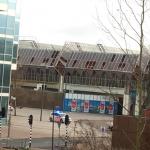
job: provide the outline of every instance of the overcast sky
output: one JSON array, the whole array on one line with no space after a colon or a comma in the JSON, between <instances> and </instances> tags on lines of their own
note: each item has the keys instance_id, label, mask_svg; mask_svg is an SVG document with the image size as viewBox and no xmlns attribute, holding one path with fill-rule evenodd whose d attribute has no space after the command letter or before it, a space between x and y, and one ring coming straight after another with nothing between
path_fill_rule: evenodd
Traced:
<instances>
[{"instance_id":1,"label":"overcast sky","mask_svg":"<svg viewBox=\"0 0 150 150\"><path fill-rule=\"evenodd\" d=\"M74 41L78 42L91 43L95 44L98 43L101 38L99 30L97 27L96 19L96 13L95 4L96 6L95 0L22 0L21 11L20 32L20 36L29 36L38 41L46 43L64 44L65 41Z\"/></svg>"},{"instance_id":2,"label":"overcast sky","mask_svg":"<svg viewBox=\"0 0 150 150\"><path fill-rule=\"evenodd\" d=\"M98 27L98 22L96 18L97 14L99 15L100 19L104 24L108 25L109 23L107 22L108 18L106 9L104 1L107 0L21 0L21 8L20 31L20 36L28 37L39 42L47 43L52 44L59 44L63 45L65 41L79 42L93 44L101 43L101 44L109 46L114 46L114 43L111 38ZM116 5L113 0L111 1L114 3L110 4L111 0L109 0L109 3L114 10L118 13ZM132 46L134 47L132 42L130 42ZM134 19L130 19L131 22ZM135 28L137 27L135 24ZM95 11L98 10L98 14L97 11Z\"/></svg>"}]
</instances>

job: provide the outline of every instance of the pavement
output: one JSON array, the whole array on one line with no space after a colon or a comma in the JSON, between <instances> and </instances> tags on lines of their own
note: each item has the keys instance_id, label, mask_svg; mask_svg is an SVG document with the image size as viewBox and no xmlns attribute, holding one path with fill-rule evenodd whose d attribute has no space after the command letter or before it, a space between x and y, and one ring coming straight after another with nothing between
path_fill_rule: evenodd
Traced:
<instances>
[{"instance_id":1,"label":"pavement","mask_svg":"<svg viewBox=\"0 0 150 150\"><path fill-rule=\"evenodd\" d=\"M17 108L17 114L18 115L14 116L14 112L12 112L11 118L10 133L8 138L8 125L2 126L1 133L1 138L21 139L25 138L29 138L30 134L30 127L28 123L28 119L29 115L33 115L32 137L33 138L39 138L48 137L52 137L52 124L53 123L49 122L49 116L51 112L51 110L49 110L43 109L42 114L42 121L40 121L40 114L41 110L40 109L30 108ZM69 126L68 128L68 132L70 137L74 137L75 136L75 132L74 131L76 126L75 125L75 121L79 120L83 120L87 119L93 121L93 122L98 121L101 123L97 123L99 129L103 126L109 125L108 124L108 123L112 124L113 117L99 114L82 113L72 112L68 112L70 113L66 113L72 118L72 122ZM58 123L55 123L54 128L54 137L58 137L59 135L59 130L60 132L60 136L65 136L66 127L65 124L61 124L60 131L57 124Z\"/></svg>"}]
</instances>

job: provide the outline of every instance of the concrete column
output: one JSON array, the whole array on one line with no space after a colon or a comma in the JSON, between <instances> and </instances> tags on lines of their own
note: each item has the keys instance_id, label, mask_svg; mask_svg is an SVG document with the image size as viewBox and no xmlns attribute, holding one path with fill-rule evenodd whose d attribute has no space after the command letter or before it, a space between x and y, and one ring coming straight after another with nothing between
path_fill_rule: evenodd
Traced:
<instances>
[{"instance_id":1,"label":"concrete column","mask_svg":"<svg viewBox=\"0 0 150 150\"><path fill-rule=\"evenodd\" d=\"M59 92L63 92L64 88L64 76L62 75L60 75L59 82Z\"/></svg>"},{"instance_id":2,"label":"concrete column","mask_svg":"<svg viewBox=\"0 0 150 150\"><path fill-rule=\"evenodd\" d=\"M129 115L130 105L130 99L129 94L124 94L123 101L123 115Z\"/></svg>"}]
</instances>

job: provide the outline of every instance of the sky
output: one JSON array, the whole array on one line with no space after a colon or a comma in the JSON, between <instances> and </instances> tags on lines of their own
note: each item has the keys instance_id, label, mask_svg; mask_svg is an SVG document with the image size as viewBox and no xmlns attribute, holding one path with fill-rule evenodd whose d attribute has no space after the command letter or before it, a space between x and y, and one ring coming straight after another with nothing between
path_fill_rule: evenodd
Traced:
<instances>
[{"instance_id":1,"label":"sky","mask_svg":"<svg viewBox=\"0 0 150 150\"><path fill-rule=\"evenodd\" d=\"M108 14L105 4L106 0L21 0L21 4L20 27L20 35L21 39L30 39L43 43L63 45L66 41L77 42L92 44L102 44L107 46L118 47L118 45L111 39L110 35L106 34L101 26L99 20L98 22L97 15L98 15L103 24L108 26L113 33L114 29L109 26L110 24ZM118 7L114 0L109 0L110 10L113 9L113 13L115 13L115 16L120 17L119 14ZM130 39L128 42L129 48L131 47L135 49L138 46ZM136 30L137 25L132 22L134 20L129 14L129 18L131 23ZM124 6L126 14L128 14L129 10L128 11ZM126 31L130 31L130 26L128 26ZM148 30L147 33L149 36L150 30ZM133 7L133 9L137 10L137 8ZM118 42L123 43L123 40ZM133 6L135 5L133 4L130 5ZM147 25L146 27L145 29L147 29ZM134 32L133 35L135 37Z\"/></svg>"},{"instance_id":2,"label":"sky","mask_svg":"<svg viewBox=\"0 0 150 150\"><path fill-rule=\"evenodd\" d=\"M30 37L35 40L40 42L49 43L59 44L63 45L65 41L80 42L92 44L100 43L99 42L101 39L100 32L99 34L99 29L97 28L96 17L95 0L22 0L21 6L20 31L20 36L23 37Z\"/></svg>"}]
</instances>

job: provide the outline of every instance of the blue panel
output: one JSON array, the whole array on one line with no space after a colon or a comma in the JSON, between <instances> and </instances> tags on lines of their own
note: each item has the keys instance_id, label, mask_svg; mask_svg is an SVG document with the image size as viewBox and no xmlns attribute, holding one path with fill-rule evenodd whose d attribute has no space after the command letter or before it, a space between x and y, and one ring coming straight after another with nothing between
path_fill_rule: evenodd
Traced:
<instances>
[{"instance_id":1,"label":"blue panel","mask_svg":"<svg viewBox=\"0 0 150 150\"><path fill-rule=\"evenodd\" d=\"M72 99L68 99L68 111L71 112L71 103Z\"/></svg>"},{"instance_id":2,"label":"blue panel","mask_svg":"<svg viewBox=\"0 0 150 150\"><path fill-rule=\"evenodd\" d=\"M77 102L77 112L81 112L81 100L78 99Z\"/></svg>"},{"instance_id":3,"label":"blue panel","mask_svg":"<svg viewBox=\"0 0 150 150\"><path fill-rule=\"evenodd\" d=\"M80 112L84 112L84 100L79 101L81 102L80 111Z\"/></svg>"},{"instance_id":4,"label":"blue panel","mask_svg":"<svg viewBox=\"0 0 150 150\"><path fill-rule=\"evenodd\" d=\"M105 101L105 114L108 114L109 112L109 101Z\"/></svg>"},{"instance_id":5,"label":"blue panel","mask_svg":"<svg viewBox=\"0 0 150 150\"><path fill-rule=\"evenodd\" d=\"M90 101L89 104L89 112L93 113L91 112L93 112L94 102L95 101Z\"/></svg>"},{"instance_id":6,"label":"blue panel","mask_svg":"<svg viewBox=\"0 0 150 150\"><path fill-rule=\"evenodd\" d=\"M66 111L70 111L71 109L71 105L70 107L71 101L70 99L64 99L64 106L63 110Z\"/></svg>"},{"instance_id":7,"label":"blue panel","mask_svg":"<svg viewBox=\"0 0 150 150\"><path fill-rule=\"evenodd\" d=\"M69 100L65 99L63 101L63 110L66 111L67 109L68 101Z\"/></svg>"},{"instance_id":8,"label":"blue panel","mask_svg":"<svg viewBox=\"0 0 150 150\"><path fill-rule=\"evenodd\" d=\"M94 103L93 112L95 113L99 113L99 108L100 102L98 101L94 101L93 105Z\"/></svg>"},{"instance_id":9,"label":"blue panel","mask_svg":"<svg viewBox=\"0 0 150 150\"><path fill-rule=\"evenodd\" d=\"M100 103L101 102L92 100L91 99L90 104L89 112L94 113L99 113L99 109Z\"/></svg>"},{"instance_id":10,"label":"blue panel","mask_svg":"<svg viewBox=\"0 0 150 150\"><path fill-rule=\"evenodd\" d=\"M118 109L118 102L114 102L114 113L112 114L117 115Z\"/></svg>"}]
</instances>

